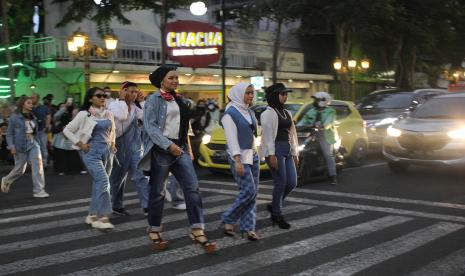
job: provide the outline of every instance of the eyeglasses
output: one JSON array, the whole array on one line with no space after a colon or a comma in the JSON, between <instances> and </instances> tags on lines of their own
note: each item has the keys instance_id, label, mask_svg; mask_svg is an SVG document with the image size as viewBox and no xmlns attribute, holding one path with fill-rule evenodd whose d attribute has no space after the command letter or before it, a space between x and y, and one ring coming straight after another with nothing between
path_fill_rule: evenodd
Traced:
<instances>
[{"instance_id":1,"label":"eyeglasses","mask_svg":"<svg viewBox=\"0 0 465 276\"><path fill-rule=\"evenodd\" d=\"M106 94L94 94L95 97L100 98L106 98L109 96Z\"/></svg>"}]
</instances>

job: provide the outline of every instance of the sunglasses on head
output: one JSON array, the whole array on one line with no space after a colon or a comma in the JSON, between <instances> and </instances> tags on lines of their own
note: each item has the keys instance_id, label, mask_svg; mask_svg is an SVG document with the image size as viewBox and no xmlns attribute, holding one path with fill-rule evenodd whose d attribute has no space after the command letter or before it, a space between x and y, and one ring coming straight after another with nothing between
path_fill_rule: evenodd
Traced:
<instances>
[{"instance_id":1,"label":"sunglasses on head","mask_svg":"<svg viewBox=\"0 0 465 276\"><path fill-rule=\"evenodd\" d=\"M100 98L106 98L109 96L107 94L99 93L98 94L94 94L95 97Z\"/></svg>"}]
</instances>

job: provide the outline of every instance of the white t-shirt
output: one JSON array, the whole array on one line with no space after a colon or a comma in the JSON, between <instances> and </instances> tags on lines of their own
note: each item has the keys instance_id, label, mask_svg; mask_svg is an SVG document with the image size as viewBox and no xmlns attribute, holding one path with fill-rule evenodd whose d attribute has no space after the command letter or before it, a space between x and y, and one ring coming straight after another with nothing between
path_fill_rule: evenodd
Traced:
<instances>
[{"instance_id":1,"label":"white t-shirt","mask_svg":"<svg viewBox=\"0 0 465 276\"><path fill-rule=\"evenodd\" d=\"M34 121L30 120L25 120L25 131L26 129L25 133L28 134L33 134L35 126L35 125Z\"/></svg>"},{"instance_id":2,"label":"white t-shirt","mask_svg":"<svg viewBox=\"0 0 465 276\"><path fill-rule=\"evenodd\" d=\"M172 101L167 101L167 104L166 119L164 128L163 133L164 136L170 139L179 139L180 117L180 110L178 105L175 100L170 100Z\"/></svg>"}]
</instances>

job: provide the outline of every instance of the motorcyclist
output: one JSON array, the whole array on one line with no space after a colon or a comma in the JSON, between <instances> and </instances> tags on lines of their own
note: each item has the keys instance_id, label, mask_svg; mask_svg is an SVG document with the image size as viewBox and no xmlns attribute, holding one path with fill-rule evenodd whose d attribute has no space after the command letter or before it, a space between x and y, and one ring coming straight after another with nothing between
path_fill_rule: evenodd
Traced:
<instances>
[{"instance_id":1,"label":"motorcyclist","mask_svg":"<svg viewBox=\"0 0 465 276\"><path fill-rule=\"evenodd\" d=\"M317 92L311 97L314 98L313 107L305 116L306 121L311 125L315 127L319 130L316 135L316 138L319 143L322 152L326 161L331 185L337 185L337 178L336 165L334 153L334 145L337 140L337 132L334 126L334 122L336 119L336 112L333 108L329 107L331 100L331 96L326 92Z\"/></svg>"}]
</instances>

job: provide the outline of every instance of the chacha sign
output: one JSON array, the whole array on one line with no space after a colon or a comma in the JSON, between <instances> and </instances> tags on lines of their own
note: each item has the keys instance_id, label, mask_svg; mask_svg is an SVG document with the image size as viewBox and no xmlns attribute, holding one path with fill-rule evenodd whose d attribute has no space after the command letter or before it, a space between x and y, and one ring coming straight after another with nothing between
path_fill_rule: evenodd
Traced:
<instances>
[{"instance_id":1,"label":"chacha sign","mask_svg":"<svg viewBox=\"0 0 465 276\"><path fill-rule=\"evenodd\" d=\"M223 41L223 36L221 31L212 25L201 22L193 21L178 21L167 24L166 30L165 45L169 58L174 61L180 62L183 66L195 68L206 67L211 64L217 62L220 58Z\"/></svg>"}]
</instances>

